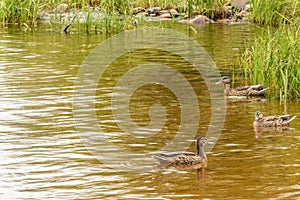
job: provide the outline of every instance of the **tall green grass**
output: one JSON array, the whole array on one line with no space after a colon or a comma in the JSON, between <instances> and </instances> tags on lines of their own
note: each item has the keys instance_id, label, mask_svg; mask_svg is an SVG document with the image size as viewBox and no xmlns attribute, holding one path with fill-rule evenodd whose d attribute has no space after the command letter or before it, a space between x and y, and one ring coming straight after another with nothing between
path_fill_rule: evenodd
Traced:
<instances>
[{"instance_id":1,"label":"tall green grass","mask_svg":"<svg viewBox=\"0 0 300 200\"><path fill-rule=\"evenodd\" d=\"M252 10L251 19L254 22L259 24L272 25L278 25L284 23L290 23L294 21L299 19L300 9L300 4L299 0L252 0L251 2L252 6Z\"/></svg>"},{"instance_id":2,"label":"tall green grass","mask_svg":"<svg viewBox=\"0 0 300 200\"><path fill-rule=\"evenodd\" d=\"M18 24L27 23L33 23L37 22L38 15L41 9L42 9L42 5L39 0L4 0L0 1L0 19L2 23L2 24L9 23L20 23Z\"/></svg>"},{"instance_id":3,"label":"tall green grass","mask_svg":"<svg viewBox=\"0 0 300 200\"><path fill-rule=\"evenodd\" d=\"M271 27L266 28L262 36L258 37L254 42L251 48L247 50L241 60L242 67L244 68L244 73L247 81L256 84L261 83L270 88L269 93L270 97L286 101L290 99L300 99L300 25L286 25L282 24L278 29Z\"/></svg>"},{"instance_id":4,"label":"tall green grass","mask_svg":"<svg viewBox=\"0 0 300 200\"><path fill-rule=\"evenodd\" d=\"M128 0L88 0L90 1L82 0L68 0L62 1L56 0L52 0L46 3L48 3L46 7L51 10L60 4L64 3L70 6L74 16L78 9L82 11L75 19L68 31L74 32L99 33L107 33L123 31L123 30L133 28L136 23L136 19L132 15L132 8L135 5ZM61 16L59 13L52 18L51 23L57 23L57 22L66 24L69 21L71 21L72 17L68 20L61 20ZM97 6L97 12L95 10Z\"/></svg>"},{"instance_id":5,"label":"tall green grass","mask_svg":"<svg viewBox=\"0 0 300 200\"><path fill-rule=\"evenodd\" d=\"M162 9L168 9L175 8L181 12L187 13L191 17L196 14L203 14L210 15L212 18L214 15L215 7L222 7L225 1L225 0L168 0L138 0L133 2L128 0L90 0L88 4L86 0L68 0L70 1L63 1L75 9L80 8L82 11L87 13L85 23L84 21L85 26L83 26L79 20L77 20L76 27L73 31L82 31L83 27L85 32L89 33L92 32L101 33L105 32L106 33L124 31L122 30L127 29L134 28L142 19L133 15L132 12L133 8L138 7L142 7L146 9L153 7L159 7ZM94 6L98 6L98 7L103 15L101 18L91 15L90 5ZM52 0L52 5L57 5L62 2L56 0ZM220 9L217 9L218 12Z\"/></svg>"}]
</instances>

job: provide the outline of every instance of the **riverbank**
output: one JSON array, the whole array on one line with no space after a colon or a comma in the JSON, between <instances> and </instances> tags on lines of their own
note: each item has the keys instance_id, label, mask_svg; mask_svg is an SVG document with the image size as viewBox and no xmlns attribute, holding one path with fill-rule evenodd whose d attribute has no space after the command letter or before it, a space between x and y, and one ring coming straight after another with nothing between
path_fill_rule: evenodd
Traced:
<instances>
[{"instance_id":1,"label":"riverbank","mask_svg":"<svg viewBox=\"0 0 300 200\"><path fill-rule=\"evenodd\" d=\"M252 23L276 26L283 23L292 23L300 21L300 9L298 0L276 0L272 1L266 0L202 0L195 1L191 0L172 0L167 2L161 0L153 1L137 0L132 2L128 0L123 1L117 0L89 0L88 2L84 0L62 1L52 0L54 1L34 0L8 0L0 3L0 20L5 27L10 23L15 23L27 27L33 27L41 23L59 24L68 25L72 19L76 23L86 24L86 32L93 30L104 32L112 32L115 30L110 27L117 26L121 30L132 28L138 25L140 21L151 21L170 20L197 25L208 23Z\"/></svg>"},{"instance_id":2,"label":"riverbank","mask_svg":"<svg viewBox=\"0 0 300 200\"><path fill-rule=\"evenodd\" d=\"M247 0L217 1L199 1L195 2L191 1L171 1L167 3L162 1L153 2L140 0L132 3L128 1L98 1L92 0L88 3L84 1L76 1L59 3L54 1L49 2L43 1L25 0L21 2L10 0L0 3L0 19L4 27L10 23L16 23L28 27L36 26L40 23L63 24L68 25L71 20L78 24L86 24L87 28L86 32L96 29L100 29L105 32L111 32L110 28L106 31L107 27L118 26L122 29L127 29L132 27L138 25L140 21L149 21L170 20L197 25L209 23L245 23L250 22L248 18L251 7Z\"/></svg>"},{"instance_id":3,"label":"riverbank","mask_svg":"<svg viewBox=\"0 0 300 200\"><path fill-rule=\"evenodd\" d=\"M133 2L129 1L111 0L104 1L100 0L91 0L87 2L83 0L63 1L46 1L42 0L38 1L32 0L9 0L0 3L0 20L5 27L10 23L16 23L22 26L31 28L36 26L40 23L48 23L52 25L58 24L68 26L75 24L86 24L85 32L111 32L124 30L136 27L143 21L151 21L172 20L175 22L189 23L197 26L208 23L225 23L229 24L236 23L253 23L269 25L276 25L284 23L292 23L299 20L300 9L298 5L298 1L293 1L287 0L283 1L275 0L270 2L267 0L205 0L200 0L196 1L190 0L174 0L166 2L161 0L153 1L137 0Z\"/></svg>"},{"instance_id":4,"label":"riverbank","mask_svg":"<svg viewBox=\"0 0 300 200\"><path fill-rule=\"evenodd\" d=\"M170 9L158 7L141 7L137 5L129 10L127 16L119 13L118 17L125 20L125 17L129 17L130 19L150 21L173 20L182 23L189 23L195 25L200 25L210 23L248 23L249 21L248 17L250 13L251 8L251 4L236 5L232 3L228 3L220 7L219 7L209 14L199 10L188 11L186 7L187 6L170 8ZM107 18L107 14L102 12L99 6L91 7L83 9L78 9L72 8L67 4L60 4L50 11L45 12L42 16L39 17L39 20L45 22L64 23L75 17L79 23L86 23L87 19L88 20L96 21Z\"/></svg>"}]
</instances>

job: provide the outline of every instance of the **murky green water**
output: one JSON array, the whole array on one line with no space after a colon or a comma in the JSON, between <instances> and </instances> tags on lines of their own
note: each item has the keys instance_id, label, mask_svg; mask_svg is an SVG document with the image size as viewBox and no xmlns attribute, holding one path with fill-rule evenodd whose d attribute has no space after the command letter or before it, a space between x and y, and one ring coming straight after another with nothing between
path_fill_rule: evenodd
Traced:
<instances>
[{"instance_id":1,"label":"murky green water","mask_svg":"<svg viewBox=\"0 0 300 200\"><path fill-rule=\"evenodd\" d=\"M0 36L0 129L0 153L2 158L0 162L0 199L155 199L300 199L300 122L298 118L292 123L293 130L255 133L252 126L255 111L260 110L267 114L289 113L300 117L300 103L295 101L282 104L276 101L241 101L232 99L226 103L226 118L218 142L208 154L209 163L202 177L194 171L157 168L149 158L151 153L160 149L174 138L179 127L181 118L179 100L169 88L155 83L138 88L129 102L130 118L142 128L133 135L122 132L118 126L122 121L115 121L110 108L111 101L112 81L123 73L128 66L156 60L175 67L191 84L198 98L200 116L197 136L205 134L209 128L212 112L208 90L201 76L185 63L163 52L141 50L139 53L123 56L115 66L125 65L107 72L96 92L95 111L99 125L112 143L124 152L113 149L106 149L102 146L96 147L112 154L111 161L115 159L114 155L130 152L139 156L145 153L145 160L139 159L142 164L149 163L146 170L139 170L135 172L119 171L117 165L114 169L108 167L86 148L78 134L78 125L89 126L88 120L83 120L81 124L74 119L73 106L73 88L81 65L85 58L99 43L105 39L105 35L65 35L59 32L49 32L45 29L34 33L23 33L16 29L2 29ZM209 25L196 28L192 30L181 24L171 27L198 41L212 57L222 73L227 73L233 67L232 63L247 45L248 41L252 39L255 28L244 25ZM164 128L155 134L147 126L151 121L151 114L164 114L167 118ZM160 109L150 110L153 105L162 105L166 113L161 113ZM191 142L190 151L195 149L194 139L187 136L185 140ZM129 162L124 165L129 168L135 166ZM124 98L120 92L118 98ZM119 164L115 161L112 166Z\"/></svg>"}]
</instances>

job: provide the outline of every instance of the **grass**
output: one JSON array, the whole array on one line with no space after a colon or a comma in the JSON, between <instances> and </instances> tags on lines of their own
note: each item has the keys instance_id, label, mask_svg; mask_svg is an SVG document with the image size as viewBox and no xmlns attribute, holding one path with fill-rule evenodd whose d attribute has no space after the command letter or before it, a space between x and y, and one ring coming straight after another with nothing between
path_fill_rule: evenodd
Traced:
<instances>
[{"instance_id":1,"label":"grass","mask_svg":"<svg viewBox=\"0 0 300 200\"><path fill-rule=\"evenodd\" d=\"M132 14L133 8L138 7L149 8L157 6L163 9L168 9L175 8L191 17L196 14L204 14L210 18L214 18L219 15L219 13L224 11L223 7L225 3L225 0L137 0L133 2L128 0L66 0L62 1L56 0L52 0L48 1L44 0L6 0L0 2L0 19L3 25L10 23L16 23L23 25L29 26L33 24L36 26L39 16L46 12L53 12L54 8L60 4L64 3L74 10L80 9L87 14L84 22L80 21L81 24L85 24L84 32L109 32L122 30L134 27L138 22L140 20ZM101 13L104 13L102 18L98 18L92 15L91 14L91 6L99 8ZM80 29L78 25L77 27L78 31ZM56 18L60 18L59 14ZM61 23L68 23L64 21Z\"/></svg>"},{"instance_id":2,"label":"grass","mask_svg":"<svg viewBox=\"0 0 300 200\"><path fill-rule=\"evenodd\" d=\"M254 22L259 24L272 25L279 25L283 23L293 23L295 20L299 20L300 12L300 5L298 0L252 0L251 2L252 6L252 10L251 19Z\"/></svg>"},{"instance_id":3,"label":"grass","mask_svg":"<svg viewBox=\"0 0 300 200\"><path fill-rule=\"evenodd\" d=\"M254 42L251 48L247 50L241 60L241 66L244 70L244 74L247 81L254 84L263 83L265 86L270 88L269 96L284 101L295 99L300 99L300 26L297 24L290 25L282 24L279 28L269 27L266 28L262 36L258 37Z\"/></svg>"},{"instance_id":4,"label":"grass","mask_svg":"<svg viewBox=\"0 0 300 200\"><path fill-rule=\"evenodd\" d=\"M133 16L132 12L133 8L137 7L141 7L146 9L153 7L159 7L162 9L170 9L175 8L181 12L187 13L188 16L192 17L193 15L201 13L213 18L215 11L219 12L225 1L223 0L167 0L147 0L149 1L142 0L138 0L134 2L127 0L106 0L90 1L88 5L86 5L86 1L82 0L75 0L66 2L74 8L80 8L84 11L89 12L89 7L90 5L99 7L101 13L105 13L103 19L95 19L88 13L85 23L86 27L85 31L89 33L90 32L106 32L104 33L123 31L121 30L133 28L141 21L138 17ZM80 26L78 21L76 30ZM56 6L59 2L53 2Z\"/></svg>"},{"instance_id":5,"label":"grass","mask_svg":"<svg viewBox=\"0 0 300 200\"><path fill-rule=\"evenodd\" d=\"M90 7L98 6L100 12L105 13L104 17L100 23L100 19L96 19L91 16L87 16L86 28L86 32L91 32L93 28L101 31L108 32L115 29L114 27L119 26L123 29L132 28L132 24L136 24L138 20L132 15L132 9L135 7L151 8L149 7L159 7L162 9L168 9L175 8L181 12L186 14L190 17L197 14L203 14L212 19L226 18L228 10L226 6L230 0L138 0L134 1L124 0L66 0L62 1L58 0L52 0L48 1L44 0L5 0L0 2L0 19L2 24L13 23L23 24L26 23L27 25L36 24L39 17L46 10L51 11L58 5L65 2L70 8L81 9L85 12L90 12ZM252 14L250 18L253 22L260 24L273 25L278 25L284 23L290 23L295 20L299 20L300 12L299 0L252 0Z\"/></svg>"},{"instance_id":6,"label":"grass","mask_svg":"<svg viewBox=\"0 0 300 200\"><path fill-rule=\"evenodd\" d=\"M0 20L1 20L3 24L8 23L20 23L18 24L27 23L34 23L37 21L38 15L41 9L42 9L42 5L39 0L5 0L0 2Z\"/></svg>"}]
</instances>

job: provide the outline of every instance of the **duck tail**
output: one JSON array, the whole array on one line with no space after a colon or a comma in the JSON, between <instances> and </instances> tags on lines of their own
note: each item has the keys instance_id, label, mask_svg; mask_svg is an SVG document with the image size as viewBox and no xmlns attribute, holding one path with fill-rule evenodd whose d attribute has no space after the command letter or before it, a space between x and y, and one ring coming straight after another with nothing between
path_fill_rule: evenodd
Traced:
<instances>
[{"instance_id":1,"label":"duck tail","mask_svg":"<svg viewBox=\"0 0 300 200\"><path fill-rule=\"evenodd\" d=\"M269 88L265 88L263 89L259 91L258 90L259 95L263 95Z\"/></svg>"},{"instance_id":2,"label":"duck tail","mask_svg":"<svg viewBox=\"0 0 300 200\"><path fill-rule=\"evenodd\" d=\"M169 164L173 162L169 159L170 158L165 157L162 155L157 155L153 157L158 160L161 164Z\"/></svg>"},{"instance_id":3,"label":"duck tail","mask_svg":"<svg viewBox=\"0 0 300 200\"><path fill-rule=\"evenodd\" d=\"M295 116L291 117L288 121L288 123L289 123L295 119L297 117Z\"/></svg>"}]
</instances>

